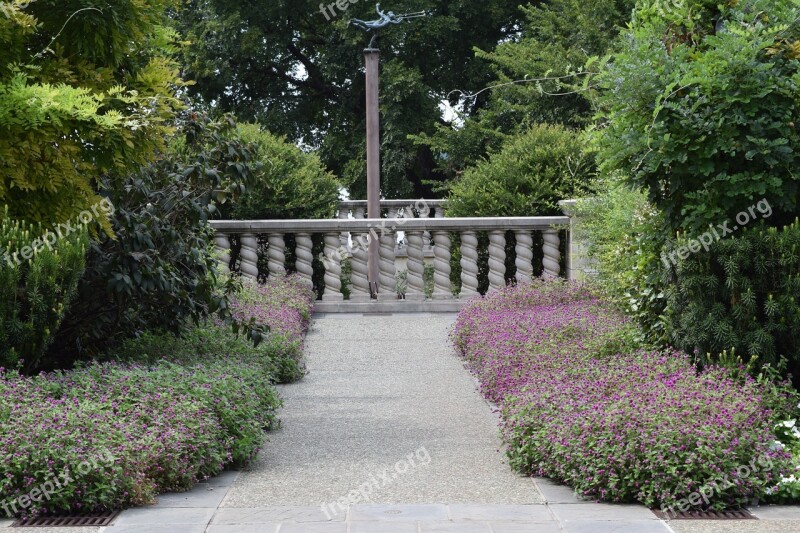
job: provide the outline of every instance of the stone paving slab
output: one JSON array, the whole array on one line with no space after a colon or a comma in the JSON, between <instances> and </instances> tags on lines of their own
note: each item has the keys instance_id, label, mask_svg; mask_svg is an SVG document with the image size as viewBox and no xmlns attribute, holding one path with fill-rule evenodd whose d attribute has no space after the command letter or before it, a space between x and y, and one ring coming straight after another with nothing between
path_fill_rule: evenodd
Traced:
<instances>
[{"instance_id":1,"label":"stone paving slab","mask_svg":"<svg viewBox=\"0 0 800 533\"><path fill-rule=\"evenodd\" d=\"M588 504L595 503L593 500L582 498L576 495L575 491L571 488L557 483L547 478L533 477L534 481L548 503L579 504Z\"/></svg>"},{"instance_id":2,"label":"stone paving slab","mask_svg":"<svg viewBox=\"0 0 800 533\"><path fill-rule=\"evenodd\" d=\"M197 484L191 491L183 493L174 493L157 496L157 503L149 508L217 508L221 503L227 491L238 476L239 471L228 471L206 482Z\"/></svg>"},{"instance_id":3,"label":"stone paving slab","mask_svg":"<svg viewBox=\"0 0 800 533\"><path fill-rule=\"evenodd\" d=\"M128 526L143 528L173 526L173 530L177 528L183 529L188 526L201 526L206 527L216 512L217 507L203 508L170 508L145 507L123 511L113 522L114 532L117 527Z\"/></svg>"},{"instance_id":4,"label":"stone paving slab","mask_svg":"<svg viewBox=\"0 0 800 533\"><path fill-rule=\"evenodd\" d=\"M800 520L800 506L761 506L749 508L750 513L762 520Z\"/></svg>"}]
</instances>

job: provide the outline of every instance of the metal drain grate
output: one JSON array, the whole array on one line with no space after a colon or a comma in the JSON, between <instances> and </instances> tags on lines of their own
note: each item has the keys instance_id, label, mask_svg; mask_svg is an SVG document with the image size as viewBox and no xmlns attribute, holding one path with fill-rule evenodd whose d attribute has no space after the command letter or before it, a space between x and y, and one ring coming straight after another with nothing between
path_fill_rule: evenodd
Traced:
<instances>
[{"instance_id":1,"label":"metal drain grate","mask_svg":"<svg viewBox=\"0 0 800 533\"><path fill-rule=\"evenodd\" d=\"M747 519L754 520L758 519L746 510L734 510L732 511L691 511L675 513L668 513L660 511L653 511L658 517L664 520L743 520Z\"/></svg>"},{"instance_id":2,"label":"metal drain grate","mask_svg":"<svg viewBox=\"0 0 800 533\"><path fill-rule=\"evenodd\" d=\"M120 511L101 513L89 515L71 514L73 515L46 515L33 518L27 518L19 519L12 523L11 527L17 528L28 527L93 527L108 526L118 515Z\"/></svg>"}]
</instances>

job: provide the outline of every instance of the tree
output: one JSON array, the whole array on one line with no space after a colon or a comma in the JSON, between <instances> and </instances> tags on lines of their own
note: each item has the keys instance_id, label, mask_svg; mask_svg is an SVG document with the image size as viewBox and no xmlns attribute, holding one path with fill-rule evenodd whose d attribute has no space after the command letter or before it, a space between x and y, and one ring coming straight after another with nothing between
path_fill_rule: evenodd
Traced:
<instances>
[{"instance_id":1,"label":"tree","mask_svg":"<svg viewBox=\"0 0 800 533\"><path fill-rule=\"evenodd\" d=\"M253 176L260 171L260 163L256 160L254 146L236 136L236 123L229 117L217 122L193 112L187 112L178 123L180 128L165 150L154 161L123 179L103 178L100 189L114 205L113 238L102 235L92 242L85 274L80 283L78 296L63 326L52 352L62 366L68 357L94 356L106 346L133 334L149 330L166 330L178 334L191 322L197 323L215 312L228 319L228 296L235 286L232 282L224 285L217 275L217 261L211 244L213 232L207 222L220 212L220 207L236 198L253 183ZM255 331L249 330L250 337L258 338Z\"/></svg>"},{"instance_id":2,"label":"tree","mask_svg":"<svg viewBox=\"0 0 800 533\"><path fill-rule=\"evenodd\" d=\"M587 185L594 173L594 161L584 153L584 146L580 135L561 126L551 125L536 125L526 132L512 138L498 151L468 170L452 183L448 200L448 213L453 216L538 216L562 214L557 202L586 191Z\"/></svg>"},{"instance_id":3,"label":"tree","mask_svg":"<svg viewBox=\"0 0 800 533\"><path fill-rule=\"evenodd\" d=\"M252 146L254 162L258 164L259 169L253 172L252 183L241 197L220 206L221 218L230 218L242 220L270 219L335 218L342 184L331 174L324 169L318 157L314 154L305 153L295 146L253 124L240 125L234 135Z\"/></svg>"},{"instance_id":4,"label":"tree","mask_svg":"<svg viewBox=\"0 0 800 533\"><path fill-rule=\"evenodd\" d=\"M552 0L541 4L521 7L525 17L518 34L494 47L476 48L476 56L490 64L493 80L485 85L492 89L479 94L457 94L466 112L456 124L439 125L434 135L420 135L416 140L432 149L440 169L451 179L489 152L498 150L508 138L541 123L559 124L573 128L582 128L591 123L594 113L590 90L592 69L585 68L591 57L606 55L613 47L617 35L628 21L634 4L633 0ZM473 103L487 100L486 105L473 109Z\"/></svg>"},{"instance_id":5,"label":"tree","mask_svg":"<svg viewBox=\"0 0 800 533\"><path fill-rule=\"evenodd\" d=\"M97 0L16 0L0 3L0 124L0 203L8 204L11 217L48 223L63 222L102 200L95 194L98 177L108 174L119 174L146 162L160 146L176 108L180 105L174 94L180 83L175 65L168 57L175 34L165 26L167 9L175 4L175 0L120 0L110 3Z\"/></svg>"},{"instance_id":6,"label":"tree","mask_svg":"<svg viewBox=\"0 0 800 533\"><path fill-rule=\"evenodd\" d=\"M632 185L647 192L651 202L665 213L668 237L678 231L703 232L709 224L722 224L762 199L769 200L775 211L768 224L778 227L792 222L800 206L800 179L796 170L800 164L800 82L800 29L797 24L800 10L792 0L733 0L718 5L707 0L695 0L666 7L656 1L644 2L636 14L631 29L623 35L619 49L598 78L601 127L596 131L595 140L604 173L622 172Z\"/></svg>"},{"instance_id":7,"label":"tree","mask_svg":"<svg viewBox=\"0 0 800 533\"><path fill-rule=\"evenodd\" d=\"M318 0L280 0L259 3L257 9L251 0L189 0L180 20L181 29L193 43L184 58L186 76L198 82L190 89L220 110L236 112L243 119L257 121L270 131L319 150L320 156L326 167L352 185L353 197L364 197L366 168L364 163L365 99L362 50L368 39L363 32L346 26L349 18L369 19L375 14L371 3L351 4L347 12L321 14ZM383 30L379 47L383 50L382 88L383 138L383 194L389 197L430 195L422 181L439 178L434 173L435 162L428 148L409 141L409 134L432 132L435 124L441 121L440 102L454 89L479 90L491 77L486 63L474 56L473 47L490 49L517 31L520 14L517 0L402 0L391 7L397 13L430 9L434 15Z\"/></svg>"}]
</instances>

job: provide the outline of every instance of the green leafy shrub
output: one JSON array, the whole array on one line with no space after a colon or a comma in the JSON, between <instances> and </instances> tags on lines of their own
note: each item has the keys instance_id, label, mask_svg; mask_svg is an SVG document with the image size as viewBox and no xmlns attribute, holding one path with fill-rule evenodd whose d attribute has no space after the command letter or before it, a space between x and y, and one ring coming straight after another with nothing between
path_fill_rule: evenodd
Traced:
<instances>
[{"instance_id":1,"label":"green leafy shrub","mask_svg":"<svg viewBox=\"0 0 800 533\"><path fill-rule=\"evenodd\" d=\"M85 260L88 243L85 227L72 234L58 239L56 231L49 231L41 225L23 223L9 218L7 207L0 215L0 367L13 368L21 367L28 372L36 370L45 352L52 342L75 295L78 282L85 268Z\"/></svg>"},{"instance_id":2,"label":"green leafy shrub","mask_svg":"<svg viewBox=\"0 0 800 533\"><path fill-rule=\"evenodd\" d=\"M632 189L616 180L604 180L598 187L598 192L593 197L577 200L574 213L578 218L580 238L590 244L586 252L596 276L591 281L597 284L606 300L615 304L627 315L635 319L647 339L654 342L664 339L664 310L666 303L664 293L665 284L659 258L663 245L661 234L662 216L648 202L645 194Z\"/></svg>"},{"instance_id":3,"label":"green leafy shrub","mask_svg":"<svg viewBox=\"0 0 800 533\"><path fill-rule=\"evenodd\" d=\"M38 0L1 2L0 29L0 203L9 204L12 217L26 221L63 222L73 218L84 209L101 201L94 183L103 176L124 174L149 161L163 145L177 110L184 104L175 95L182 82L170 54L176 50L177 34L170 29L170 14L179 3L174 0L121 0L110 2L91 0ZM98 221L110 231L105 215Z\"/></svg>"},{"instance_id":4,"label":"green leafy shrub","mask_svg":"<svg viewBox=\"0 0 800 533\"><path fill-rule=\"evenodd\" d=\"M492 70L492 82L480 82L487 89L473 96L458 94L466 103L459 121L448 124L438 124L434 135L420 134L414 137L418 143L429 146L436 157L440 169L450 180L491 151L497 151L509 137L525 131L533 124L548 123L580 128L590 123L595 110L592 104L592 93L583 85L593 75L592 68L583 68L589 57L606 55L614 44L616 36L629 20L635 2L631 0L550 0L546 2L523 3L518 9L525 17L518 26L518 37L493 42L492 46L476 50L475 56L486 63Z\"/></svg>"},{"instance_id":5,"label":"green leafy shrub","mask_svg":"<svg viewBox=\"0 0 800 533\"><path fill-rule=\"evenodd\" d=\"M528 131L510 139L500 150L468 170L451 184L448 200L448 215L453 216L537 216L559 214L558 201L571 197L586 189L593 171L593 163L591 157L584 153L580 135L561 126L535 125Z\"/></svg>"},{"instance_id":6,"label":"green leafy shrub","mask_svg":"<svg viewBox=\"0 0 800 533\"><path fill-rule=\"evenodd\" d=\"M269 330L257 346L246 336L238 335L222 321L207 321L197 326L189 327L178 336L168 332L147 332L125 341L118 347L109 351L106 357L118 361L149 365L164 361L185 366L224 363L233 366L240 364L260 367L263 373L276 383L290 383L300 379L306 374L302 359L303 337L310 319L313 299L312 292L295 277L282 278L272 277L264 284L255 284L245 280L237 293L232 297L230 311L242 322L252 322Z\"/></svg>"},{"instance_id":7,"label":"green leafy shrub","mask_svg":"<svg viewBox=\"0 0 800 533\"><path fill-rule=\"evenodd\" d=\"M212 244L213 232L207 222L218 213L218 206L234 198L246 188L259 165L253 158L252 146L235 136L236 126L230 116L214 121L206 116L187 113L167 152L156 161L123 179L103 179L100 187L108 194L116 209L111 222L115 237L100 235L93 243L75 303L65 322L65 333L58 338L52 351L54 360L64 366L72 359L83 359L100 354L110 345L143 331L164 329L176 333L181 331L188 321L198 324L214 313L226 314L229 296L236 286L232 281L224 285L217 276L217 263Z\"/></svg>"},{"instance_id":8,"label":"green leafy shrub","mask_svg":"<svg viewBox=\"0 0 800 533\"><path fill-rule=\"evenodd\" d=\"M707 226L729 220L755 202L766 197L775 207L773 226L788 224L797 214L800 197L800 178L796 170L800 164L800 31L800 6L791 0L748 0L667 2L651 0L640 3L630 29L623 34L619 50L597 78L602 125L596 136L601 170L607 173L622 171L633 185L646 191L651 202L664 213L669 235L678 230L703 231Z\"/></svg>"},{"instance_id":9,"label":"green leafy shrub","mask_svg":"<svg viewBox=\"0 0 800 533\"><path fill-rule=\"evenodd\" d=\"M267 333L264 340L255 347L253 342L244 336L235 334L229 326L216 324L211 320L198 326L191 327L179 337L169 332L160 333L146 332L137 337L124 341L121 346L110 351L109 357L117 361L144 364L155 364L165 361L181 365L208 364L223 362L229 365L247 364L257 366L276 383L290 383L302 378L305 373L302 363L302 346L299 341L291 342L281 335Z\"/></svg>"},{"instance_id":10,"label":"green leafy shrub","mask_svg":"<svg viewBox=\"0 0 800 533\"><path fill-rule=\"evenodd\" d=\"M675 280L668 292L668 339L674 345L691 353L696 352L704 363L706 354L714 355L733 350L745 359L756 355L761 364L777 365L781 355L789 359L789 372L800 378L800 343L796 334L800 329L800 223L796 222L780 230L763 225L744 229L734 237L729 237L713 244L708 253L702 251L678 262L675 268Z\"/></svg>"},{"instance_id":11,"label":"green leafy shrub","mask_svg":"<svg viewBox=\"0 0 800 533\"><path fill-rule=\"evenodd\" d=\"M242 220L275 219L300 219L331 218L336 214L341 186L338 180L324 168L317 155L304 152L294 145L263 130L257 124L242 124L237 127L237 136L254 147L254 159L261 163L259 171L255 173L253 182L245 193L229 205L222 208L222 217Z\"/></svg>"}]
</instances>

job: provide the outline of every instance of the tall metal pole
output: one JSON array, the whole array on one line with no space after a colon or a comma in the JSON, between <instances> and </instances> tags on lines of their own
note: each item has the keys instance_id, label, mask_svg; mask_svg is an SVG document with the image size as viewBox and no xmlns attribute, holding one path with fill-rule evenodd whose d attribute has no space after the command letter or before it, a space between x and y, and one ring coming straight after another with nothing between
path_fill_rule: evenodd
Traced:
<instances>
[{"instance_id":1,"label":"tall metal pole","mask_svg":"<svg viewBox=\"0 0 800 533\"><path fill-rule=\"evenodd\" d=\"M364 50L366 71L366 106L367 128L367 184L368 218L373 219L381 218L380 197L380 130L379 87L379 61L380 53L378 49L368 48ZM368 260L369 270L369 280L372 294L378 294L380 277L379 264L379 243L373 239L370 244Z\"/></svg>"}]
</instances>

